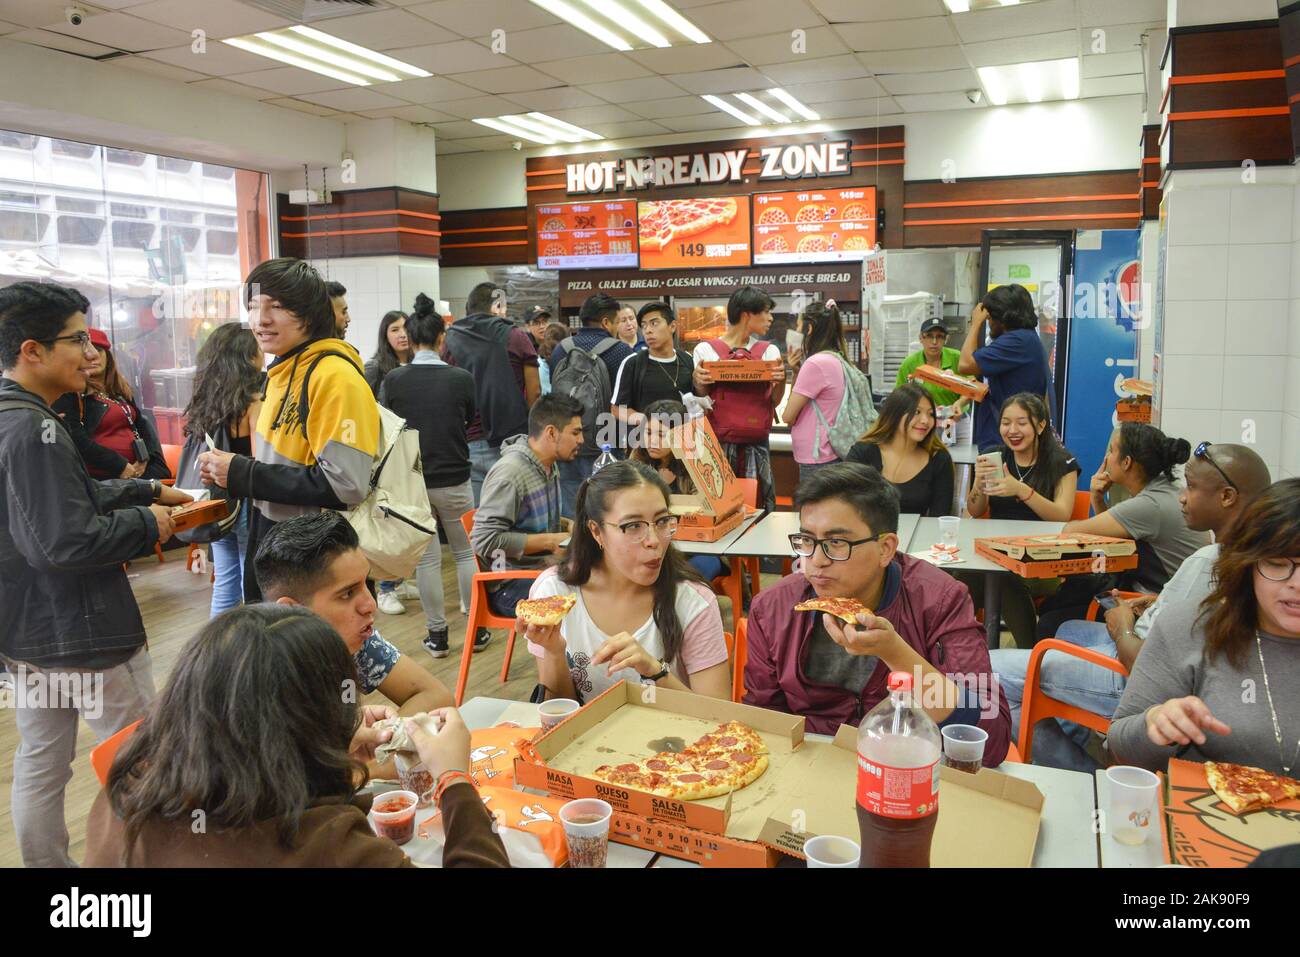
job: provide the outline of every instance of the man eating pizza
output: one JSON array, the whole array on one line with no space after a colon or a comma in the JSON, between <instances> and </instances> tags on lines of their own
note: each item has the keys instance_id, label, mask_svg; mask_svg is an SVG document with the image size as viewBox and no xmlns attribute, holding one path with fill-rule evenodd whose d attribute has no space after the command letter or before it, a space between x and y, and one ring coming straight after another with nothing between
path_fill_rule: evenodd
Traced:
<instances>
[{"instance_id":1,"label":"man eating pizza","mask_svg":"<svg viewBox=\"0 0 1300 957\"><path fill-rule=\"evenodd\" d=\"M857 725L866 713L887 695L887 676L892 670L912 673L920 702L936 724L976 724L989 734L983 764L994 767L1004 760L1010 739L1010 710L991 671L987 647L966 587L931 564L898 552L899 495L877 470L855 463L837 463L823 468L800 483L794 496L801 527L790 539L800 569L754 597L748 624L748 659L745 669L745 703L805 716L809 732L835 734L841 724ZM796 606L816 599L824 611L795 611ZM840 610L852 613L857 625L835 616ZM868 610L843 605L842 599L857 600Z\"/></svg>"}]
</instances>

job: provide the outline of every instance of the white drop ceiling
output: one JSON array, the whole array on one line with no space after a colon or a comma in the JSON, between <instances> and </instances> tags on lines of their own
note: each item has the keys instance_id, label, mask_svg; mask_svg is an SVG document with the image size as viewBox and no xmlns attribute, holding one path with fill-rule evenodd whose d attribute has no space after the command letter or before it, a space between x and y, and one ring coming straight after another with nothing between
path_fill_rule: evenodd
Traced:
<instances>
[{"instance_id":1,"label":"white drop ceiling","mask_svg":"<svg viewBox=\"0 0 1300 957\"><path fill-rule=\"evenodd\" d=\"M541 111L612 138L740 128L742 123L700 99L701 94L727 94L783 87L826 119L991 107L969 103L964 92L978 86L977 67L1080 56L1082 97L1139 94L1145 90L1140 35L1163 28L1166 0L1041 0L952 15L941 0L666 0L714 39L712 43L618 52L525 0L381 0L374 9L339 2L340 16L310 20L310 26L428 70L434 77L358 87L233 48L220 39L290 26L293 22L242 0L98 0L78 4L90 14L79 28L68 24L63 13L70 0L0 0L0 37L99 60L105 70L129 69L335 119L393 117L434 126L442 153L509 149L511 135L488 135L472 118ZM192 52L194 30L205 30L206 51ZM494 52L494 31L504 31L504 52ZM1099 35L1105 50L1094 53Z\"/></svg>"}]
</instances>

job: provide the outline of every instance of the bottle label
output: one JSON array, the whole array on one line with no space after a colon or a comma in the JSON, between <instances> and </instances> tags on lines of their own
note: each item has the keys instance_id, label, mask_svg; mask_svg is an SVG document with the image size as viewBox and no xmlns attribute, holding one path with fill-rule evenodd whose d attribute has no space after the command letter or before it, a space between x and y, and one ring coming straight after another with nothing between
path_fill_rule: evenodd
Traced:
<instances>
[{"instance_id":1,"label":"bottle label","mask_svg":"<svg viewBox=\"0 0 1300 957\"><path fill-rule=\"evenodd\" d=\"M918 819L937 812L938 804L939 764L937 758L933 763L919 767L897 768L870 761L859 751L858 763L857 802L865 810L878 816L901 819Z\"/></svg>"}]
</instances>

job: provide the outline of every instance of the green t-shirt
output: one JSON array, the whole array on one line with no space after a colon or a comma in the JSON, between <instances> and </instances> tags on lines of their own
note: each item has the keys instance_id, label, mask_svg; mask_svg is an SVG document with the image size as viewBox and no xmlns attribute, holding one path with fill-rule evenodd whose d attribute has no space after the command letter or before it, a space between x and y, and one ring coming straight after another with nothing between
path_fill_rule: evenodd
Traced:
<instances>
[{"instance_id":1,"label":"green t-shirt","mask_svg":"<svg viewBox=\"0 0 1300 957\"><path fill-rule=\"evenodd\" d=\"M927 381L918 380L938 405L950 406L962 398L955 393ZM907 357L900 367L896 383L896 388L906 383L914 370L925 362L924 349ZM944 347L941 362L941 368L956 373L961 354L959 349Z\"/></svg>"}]
</instances>

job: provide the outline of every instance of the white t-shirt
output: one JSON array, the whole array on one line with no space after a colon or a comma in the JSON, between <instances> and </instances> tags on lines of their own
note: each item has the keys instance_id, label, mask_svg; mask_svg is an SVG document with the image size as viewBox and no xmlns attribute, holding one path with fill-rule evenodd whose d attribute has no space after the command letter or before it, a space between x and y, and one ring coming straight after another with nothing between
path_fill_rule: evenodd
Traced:
<instances>
[{"instance_id":1,"label":"white t-shirt","mask_svg":"<svg viewBox=\"0 0 1300 957\"><path fill-rule=\"evenodd\" d=\"M768 361L778 360L782 357L775 343L752 336L745 347L756 358ZM702 362L711 362L719 360L719 355L708 340L697 343L693 351L693 358L697 366ZM765 345L761 355L758 354L758 347Z\"/></svg>"},{"instance_id":2,"label":"white t-shirt","mask_svg":"<svg viewBox=\"0 0 1300 957\"><path fill-rule=\"evenodd\" d=\"M643 677L632 668L624 668L608 676L606 664L591 665L591 658L610 636L602 632L591 619L579 588L567 585L560 579L556 568L552 567L541 574L530 589L530 599L573 594L579 600L561 624L561 633L566 640L568 661L575 688L588 701L620 681L639 682ZM683 642L677 659L668 663L674 675L689 687L689 675L727 661L728 656L721 617L716 598L708 588L696 582L684 582L678 585L675 608L683 629ZM664 655L663 639L652 615L632 634L636 641L650 654L662 659ZM536 657L544 657L543 648L528 641L528 650Z\"/></svg>"}]
</instances>

